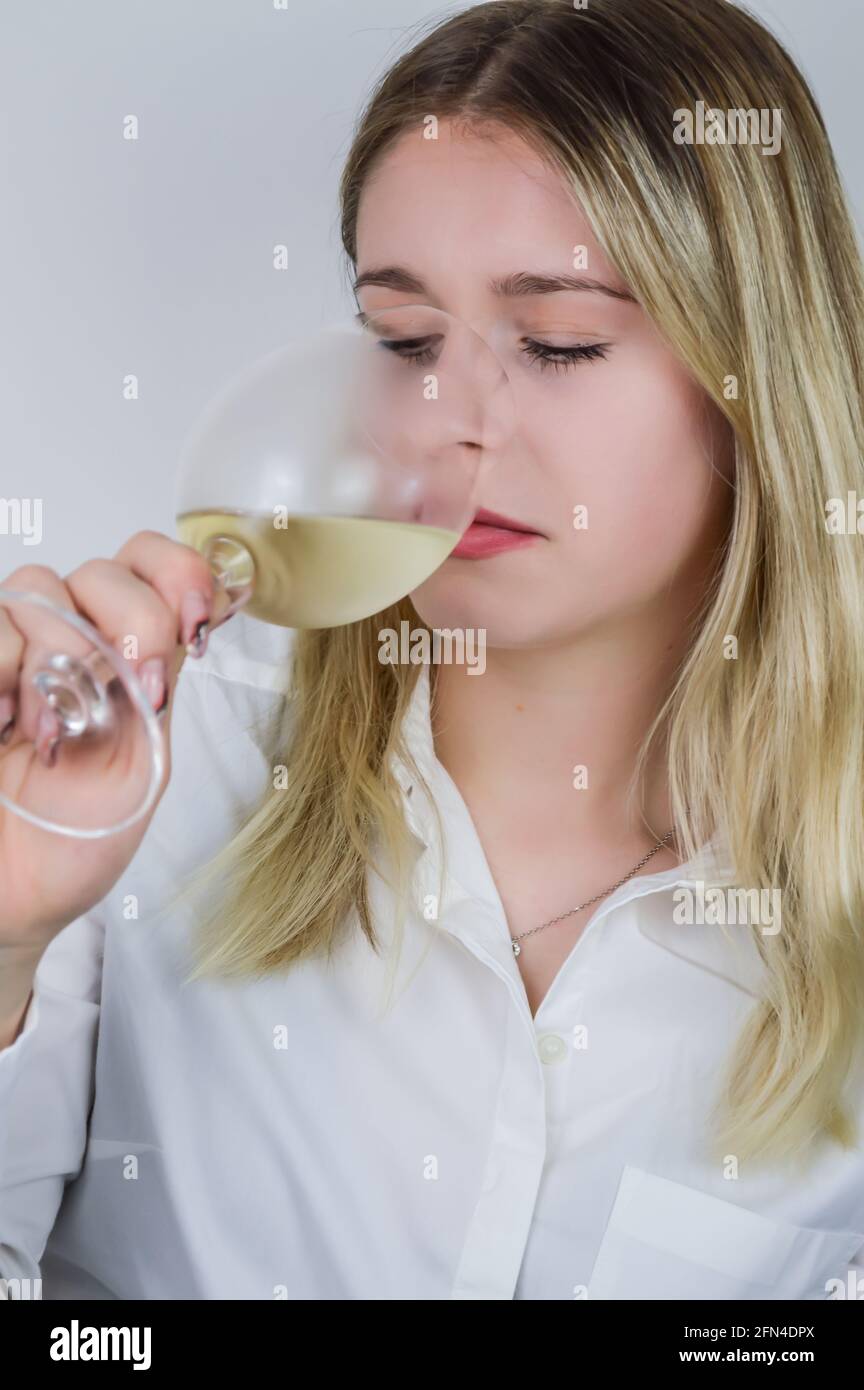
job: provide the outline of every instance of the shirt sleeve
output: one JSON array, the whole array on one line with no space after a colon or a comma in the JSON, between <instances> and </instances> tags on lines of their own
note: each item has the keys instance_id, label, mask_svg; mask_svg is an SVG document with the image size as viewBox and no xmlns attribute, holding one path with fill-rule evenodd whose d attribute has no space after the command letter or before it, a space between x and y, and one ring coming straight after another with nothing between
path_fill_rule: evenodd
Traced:
<instances>
[{"instance_id":1,"label":"shirt sleeve","mask_svg":"<svg viewBox=\"0 0 864 1390\"><path fill-rule=\"evenodd\" d=\"M41 1258L59 1212L66 1184L79 1175L85 1161L90 1115L95 1097L96 1064L106 932L112 928L111 895L61 931L44 952L35 975L33 993L14 1043L0 1051L0 1280L39 1278ZM213 633L203 658L185 663L178 682L171 735L173 767L171 781L134 860L149 882L163 881L174 887L191 866L214 852L235 822L238 809L253 805L270 773L269 742L274 729L282 725L294 632L250 620L241 612ZM191 796L206 797L206 813L189 817Z\"/></svg>"},{"instance_id":2,"label":"shirt sleeve","mask_svg":"<svg viewBox=\"0 0 864 1390\"><path fill-rule=\"evenodd\" d=\"M39 1278L41 1257L58 1212L65 1184L80 1172L86 1145L88 1119L93 1097L96 1043L100 1003L104 924L98 908L66 926L47 947L36 970L31 998L16 1040L0 1052L0 1280Z\"/></svg>"}]
</instances>

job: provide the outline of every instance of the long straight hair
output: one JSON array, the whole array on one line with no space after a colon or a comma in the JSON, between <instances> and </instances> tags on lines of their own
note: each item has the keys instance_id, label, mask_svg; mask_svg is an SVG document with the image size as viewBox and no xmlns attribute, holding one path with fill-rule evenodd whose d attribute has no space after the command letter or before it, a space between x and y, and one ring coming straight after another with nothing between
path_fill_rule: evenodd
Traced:
<instances>
[{"instance_id":1,"label":"long straight hair","mask_svg":"<svg viewBox=\"0 0 864 1390\"><path fill-rule=\"evenodd\" d=\"M729 421L735 438L735 504L728 545L684 664L642 747L636 770L643 769L655 737L663 736L674 819L688 860L720 829L728 839L739 884L782 890L783 931L769 942L754 930L768 980L733 1050L717 1095L715 1150L761 1161L803 1154L820 1135L848 1147L857 1140L844 1095L864 1027L864 539L827 533L827 499L863 493L864 280L858 247L823 121L805 81L781 45L753 17L725 0L593 0L581 11L568 0L491 0L437 23L385 72L359 119L341 179L341 230L347 261L355 271L357 208L367 177L395 141L409 131L421 140L427 116L503 125L522 136L557 170L588 217L596 237L670 347ZM269 793L217 860L228 893L203 920L195 974L256 975L332 951L344 930L361 930L376 947L366 876L383 841L401 903L409 889L411 857L400 795L391 770L418 668L379 663L376 634L404 619L423 627L409 599L389 611L343 628L298 634L280 756L289 784ZM674 121L701 102L715 111L782 112L782 148L772 155L754 143L676 143ZM728 636L737 638L739 659L727 660Z\"/></svg>"}]
</instances>

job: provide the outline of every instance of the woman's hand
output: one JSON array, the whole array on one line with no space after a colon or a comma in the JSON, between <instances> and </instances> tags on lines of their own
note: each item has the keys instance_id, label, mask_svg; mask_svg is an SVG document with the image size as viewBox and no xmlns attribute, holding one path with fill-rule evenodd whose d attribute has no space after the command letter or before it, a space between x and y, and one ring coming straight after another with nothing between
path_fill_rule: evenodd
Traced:
<instances>
[{"instance_id":1,"label":"woman's hand","mask_svg":"<svg viewBox=\"0 0 864 1390\"><path fill-rule=\"evenodd\" d=\"M160 708L167 769L153 810L128 830L96 840L76 839L37 828L0 806L0 951L40 954L57 932L104 897L133 857L170 777L169 725L174 685L186 654L186 645L203 637L202 625L224 616L229 601L216 589L208 563L191 548L155 531L133 535L112 560L91 559L63 579L47 567L25 565L0 583L0 587L38 594L83 616L120 652L128 652L131 637L137 645L133 665L155 710ZM63 650L75 656L76 634L36 607L18 604L11 612L0 607L0 789L13 801L26 789L28 801L52 806L52 818L64 821L63 807L86 811L87 823L111 824L130 812L130 785L145 785L149 745L141 735L140 720L108 758L97 740L88 747L64 741L54 762L51 717L38 727L43 702L35 695L30 680L35 667L61 638ZM89 649L81 638L81 654Z\"/></svg>"}]
</instances>

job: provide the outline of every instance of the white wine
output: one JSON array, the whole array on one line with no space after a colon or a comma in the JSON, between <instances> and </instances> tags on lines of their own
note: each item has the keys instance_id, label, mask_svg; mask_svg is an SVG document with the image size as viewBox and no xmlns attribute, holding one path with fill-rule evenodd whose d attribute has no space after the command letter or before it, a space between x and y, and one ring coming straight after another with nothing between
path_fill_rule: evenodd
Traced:
<instances>
[{"instance_id":1,"label":"white wine","mask_svg":"<svg viewBox=\"0 0 864 1390\"><path fill-rule=\"evenodd\" d=\"M252 554L256 569L254 590L243 611L274 625L302 628L326 628L353 622L382 610L417 587L436 570L459 541L460 532L412 523L343 516L302 516L282 518L277 526L272 515L192 510L177 517L179 539L201 551L211 537L224 535L243 543Z\"/></svg>"}]
</instances>

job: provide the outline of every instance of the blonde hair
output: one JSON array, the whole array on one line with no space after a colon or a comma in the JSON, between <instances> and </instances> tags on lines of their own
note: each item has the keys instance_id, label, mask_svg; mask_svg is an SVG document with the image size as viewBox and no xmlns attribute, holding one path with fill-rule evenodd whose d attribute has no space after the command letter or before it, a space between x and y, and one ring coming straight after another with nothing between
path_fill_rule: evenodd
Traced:
<instances>
[{"instance_id":1,"label":"blonde hair","mask_svg":"<svg viewBox=\"0 0 864 1390\"><path fill-rule=\"evenodd\" d=\"M341 181L342 240L355 269L357 205L368 175L395 140L429 116L505 124L558 168L603 247L663 336L733 427L737 492L727 547L682 669L642 748L637 771L662 732L678 840L689 860L719 828L728 838L739 884L783 888L783 930L769 941L756 934L768 981L734 1049L718 1099L715 1149L762 1162L802 1154L819 1135L849 1146L856 1137L843 1097L864 1021L864 819L860 784L864 750L864 554L860 538L827 535L826 499L863 491L864 282L860 257L826 131L810 90L784 49L752 16L723 0L594 0L582 11L566 0L491 0L439 23L385 73L360 118ZM399 793L391 769L418 668L381 665L376 657L379 628L423 625L408 599L391 610L345 628L298 634L286 737L287 790L269 793L218 859L231 896L203 922L197 974L248 975L285 968L306 957L330 952L351 922L377 945L367 897L367 871L383 841L389 848L399 902L407 898L411 860ZM716 110L780 109L783 120L783 150L770 157L755 144L677 144L672 137L674 114L701 102ZM740 659L725 659L724 639L737 637Z\"/></svg>"}]
</instances>

